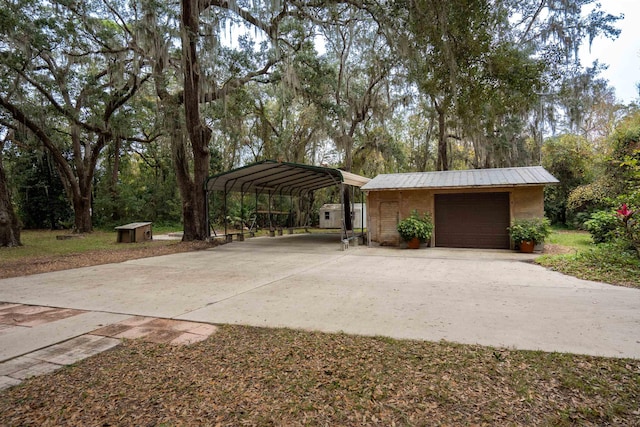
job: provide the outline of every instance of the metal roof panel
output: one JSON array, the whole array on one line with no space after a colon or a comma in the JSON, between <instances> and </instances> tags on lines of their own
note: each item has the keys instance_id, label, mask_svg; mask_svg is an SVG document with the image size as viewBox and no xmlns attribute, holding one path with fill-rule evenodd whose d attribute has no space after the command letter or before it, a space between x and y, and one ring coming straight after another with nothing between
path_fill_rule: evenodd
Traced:
<instances>
[{"instance_id":1,"label":"metal roof panel","mask_svg":"<svg viewBox=\"0 0 640 427\"><path fill-rule=\"evenodd\" d=\"M532 166L530 167L498 168L492 169L479 169L452 171L387 174L379 175L364 185L362 189L367 191L401 189L448 188L484 187L546 185L557 184L558 180L541 166Z\"/></svg>"},{"instance_id":2,"label":"metal roof panel","mask_svg":"<svg viewBox=\"0 0 640 427\"><path fill-rule=\"evenodd\" d=\"M272 193L281 192L285 194L298 194L342 183L359 187L367 183L371 179L333 168L266 160L209 177L205 184L208 191L240 192L259 191L267 191Z\"/></svg>"}]
</instances>

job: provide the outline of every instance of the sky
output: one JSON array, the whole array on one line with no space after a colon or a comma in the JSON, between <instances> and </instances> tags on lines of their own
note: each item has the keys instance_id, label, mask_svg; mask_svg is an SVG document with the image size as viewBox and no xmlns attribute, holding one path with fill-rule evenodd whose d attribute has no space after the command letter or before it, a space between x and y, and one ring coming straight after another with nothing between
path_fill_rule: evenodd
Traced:
<instances>
[{"instance_id":1,"label":"sky","mask_svg":"<svg viewBox=\"0 0 640 427\"><path fill-rule=\"evenodd\" d=\"M587 45L582 47L580 55L583 66L589 66L596 58L602 63L608 64L609 68L602 72L602 76L608 80L611 86L615 87L617 98L626 104L639 98L635 83L640 83L640 0L600 0L603 11L616 15L622 13L626 16L617 25L622 31L619 37L614 40L601 37L593 41L590 53Z\"/></svg>"}]
</instances>

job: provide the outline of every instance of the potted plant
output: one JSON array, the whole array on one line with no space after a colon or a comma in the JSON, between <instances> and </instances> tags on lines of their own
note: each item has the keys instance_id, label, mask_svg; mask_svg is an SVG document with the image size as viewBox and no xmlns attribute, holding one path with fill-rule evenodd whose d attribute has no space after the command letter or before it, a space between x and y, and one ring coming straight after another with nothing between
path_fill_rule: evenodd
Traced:
<instances>
[{"instance_id":1,"label":"potted plant","mask_svg":"<svg viewBox=\"0 0 640 427\"><path fill-rule=\"evenodd\" d=\"M549 220L543 217L544 218L522 219L516 219L508 229L512 240L519 247L520 251L529 253L533 252L535 245L539 243L543 243L546 238L550 235L551 231Z\"/></svg>"},{"instance_id":2,"label":"potted plant","mask_svg":"<svg viewBox=\"0 0 640 427\"><path fill-rule=\"evenodd\" d=\"M425 242L431 238L434 226L430 213L419 214L417 210L413 210L410 216L400 221L397 226L397 230L403 240L407 242L408 248L415 249L419 248L421 243Z\"/></svg>"}]
</instances>

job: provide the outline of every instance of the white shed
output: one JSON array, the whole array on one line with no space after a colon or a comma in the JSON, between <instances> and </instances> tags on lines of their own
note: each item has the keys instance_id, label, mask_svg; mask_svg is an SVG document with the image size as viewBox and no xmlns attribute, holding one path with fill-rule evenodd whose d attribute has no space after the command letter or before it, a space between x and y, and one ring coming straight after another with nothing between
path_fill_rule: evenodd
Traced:
<instances>
[{"instance_id":1,"label":"white shed","mask_svg":"<svg viewBox=\"0 0 640 427\"><path fill-rule=\"evenodd\" d=\"M342 228L342 204L324 204L319 211L319 228ZM353 206L352 219L353 217L353 225L354 229L366 228L366 204L356 203Z\"/></svg>"}]
</instances>

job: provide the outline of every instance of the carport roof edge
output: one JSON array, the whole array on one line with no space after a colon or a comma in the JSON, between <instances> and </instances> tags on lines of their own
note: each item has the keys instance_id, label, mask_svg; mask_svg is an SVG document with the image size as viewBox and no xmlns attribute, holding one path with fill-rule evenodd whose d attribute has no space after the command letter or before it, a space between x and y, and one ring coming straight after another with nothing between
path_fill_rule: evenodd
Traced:
<instances>
[{"instance_id":1,"label":"carport roof edge","mask_svg":"<svg viewBox=\"0 0 640 427\"><path fill-rule=\"evenodd\" d=\"M529 167L523 167L463 170L451 171L388 174L379 175L361 188L365 191L373 191L407 189L474 188L506 187L521 186L534 186L556 184L560 183L557 179L541 166L533 166Z\"/></svg>"},{"instance_id":2,"label":"carport roof edge","mask_svg":"<svg viewBox=\"0 0 640 427\"><path fill-rule=\"evenodd\" d=\"M268 160L265 160L211 176L206 180L205 187L207 191L246 192L257 190L261 191L280 192L284 194L299 194L342 183L352 186L360 187L371 180L362 176L334 168Z\"/></svg>"}]
</instances>

